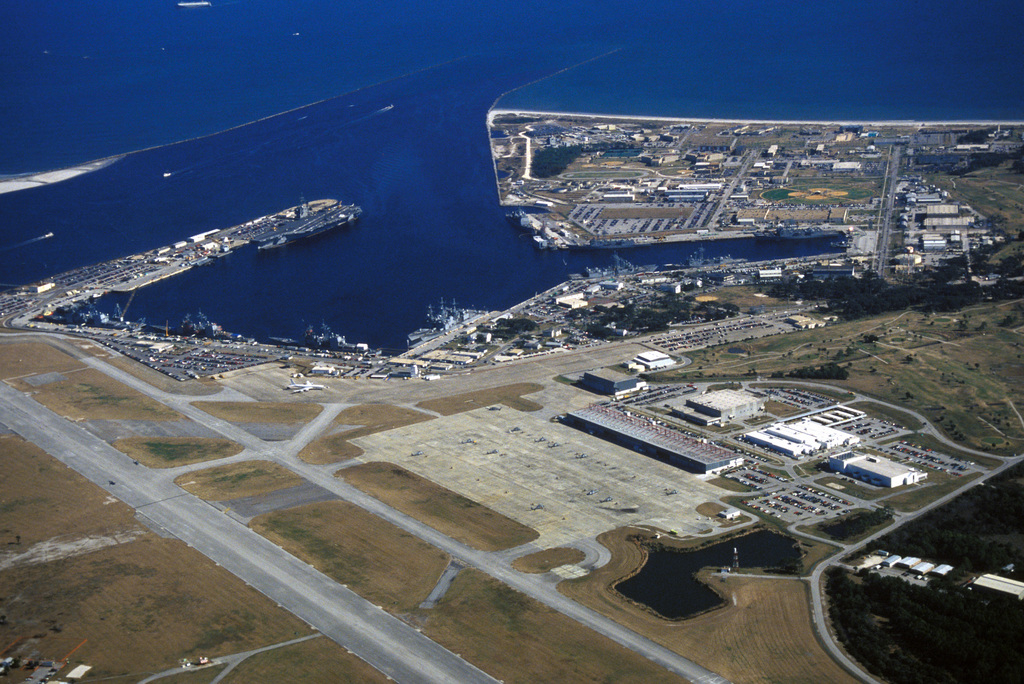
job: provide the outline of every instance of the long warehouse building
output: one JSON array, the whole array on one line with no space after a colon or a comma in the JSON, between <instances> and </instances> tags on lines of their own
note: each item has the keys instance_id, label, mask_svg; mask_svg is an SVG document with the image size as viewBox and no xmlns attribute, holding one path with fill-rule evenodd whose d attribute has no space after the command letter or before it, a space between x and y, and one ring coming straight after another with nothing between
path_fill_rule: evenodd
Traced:
<instances>
[{"instance_id":1,"label":"long warehouse building","mask_svg":"<svg viewBox=\"0 0 1024 684\"><path fill-rule=\"evenodd\" d=\"M652 421L605 406L593 406L566 414L565 420L567 424L684 469L699 473L716 473L742 464L743 458L733 451L690 437L676 430L656 424Z\"/></svg>"}]
</instances>

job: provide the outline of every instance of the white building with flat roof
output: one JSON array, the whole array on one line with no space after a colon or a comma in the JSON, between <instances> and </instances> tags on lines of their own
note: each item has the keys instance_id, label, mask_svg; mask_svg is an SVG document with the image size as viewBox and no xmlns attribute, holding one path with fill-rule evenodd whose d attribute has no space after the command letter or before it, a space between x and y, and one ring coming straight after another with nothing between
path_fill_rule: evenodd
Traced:
<instances>
[{"instance_id":1,"label":"white building with flat roof","mask_svg":"<svg viewBox=\"0 0 1024 684\"><path fill-rule=\"evenodd\" d=\"M638 354L633 360L633 362L642 366L649 371L669 367L676 363L669 355L656 351L648 351Z\"/></svg>"},{"instance_id":2,"label":"white building with flat roof","mask_svg":"<svg viewBox=\"0 0 1024 684\"><path fill-rule=\"evenodd\" d=\"M973 582L971 586L1016 597L1019 600L1024 600L1024 582L1018 581L992 574L986 574L979 577Z\"/></svg>"},{"instance_id":3,"label":"white building with flat roof","mask_svg":"<svg viewBox=\"0 0 1024 684\"><path fill-rule=\"evenodd\" d=\"M900 464L885 458L850 452L846 452L829 457L829 467L835 472L841 473L877 486L888 487L893 487L920 482L926 478L927 474L914 468Z\"/></svg>"}]
</instances>

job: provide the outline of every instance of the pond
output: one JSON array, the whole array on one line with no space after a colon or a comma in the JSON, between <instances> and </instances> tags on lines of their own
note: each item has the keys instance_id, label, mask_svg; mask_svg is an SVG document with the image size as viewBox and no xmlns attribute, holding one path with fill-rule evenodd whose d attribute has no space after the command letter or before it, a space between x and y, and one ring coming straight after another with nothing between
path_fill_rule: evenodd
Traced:
<instances>
[{"instance_id":1,"label":"pond","mask_svg":"<svg viewBox=\"0 0 1024 684\"><path fill-rule=\"evenodd\" d=\"M695 572L705 567L729 567L732 563L734 547L737 551L740 568L775 567L789 559L800 558L798 543L790 537L763 530L718 543L696 551L650 551L646 562L639 573L617 585L616 589L626 597L650 608L666 618L675 619L691 616L719 605L723 601L715 592L694 578Z\"/></svg>"}]
</instances>

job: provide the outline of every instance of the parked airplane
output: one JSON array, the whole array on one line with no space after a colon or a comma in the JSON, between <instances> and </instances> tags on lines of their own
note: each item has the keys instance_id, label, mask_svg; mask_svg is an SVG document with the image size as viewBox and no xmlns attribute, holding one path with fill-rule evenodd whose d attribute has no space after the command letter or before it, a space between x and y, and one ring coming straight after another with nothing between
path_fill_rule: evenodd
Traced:
<instances>
[{"instance_id":1,"label":"parked airplane","mask_svg":"<svg viewBox=\"0 0 1024 684\"><path fill-rule=\"evenodd\" d=\"M315 384L308 381L302 384L296 383L292 383L286 388L292 391L292 393L300 393L312 390L322 390L326 389L326 385Z\"/></svg>"}]
</instances>

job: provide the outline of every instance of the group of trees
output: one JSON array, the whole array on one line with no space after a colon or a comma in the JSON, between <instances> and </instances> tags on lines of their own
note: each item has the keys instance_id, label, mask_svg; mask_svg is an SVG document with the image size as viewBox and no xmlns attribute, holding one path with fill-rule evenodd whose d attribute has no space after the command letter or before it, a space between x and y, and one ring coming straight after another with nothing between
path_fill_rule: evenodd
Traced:
<instances>
[{"instance_id":1,"label":"group of trees","mask_svg":"<svg viewBox=\"0 0 1024 684\"><path fill-rule=\"evenodd\" d=\"M808 366L795 369L785 374L781 371L772 372L771 378L790 377L804 379L822 379L845 380L849 377L849 371L844 367L840 366L834 362L830 362L817 367Z\"/></svg>"},{"instance_id":2,"label":"group of trees","mask_svg":"<svg viewBox=\"0 0 1024 684\"><path fill-rule=\"evenodd\" d=\"M887 505L870 511L863 511L849 515L845 518L820 526L823 531L835 540L846 540L857 536L876 526L889 522L893 519L893 509Z\"/></svg>"},{"instance_id":3,"label":"group of trees","mask_svg":"<svg viewBox=\"0 0 1024 684\"><path fill-rule=\"evenodd\" d=\"M1024 575L1024 550L1003 540L1024 537L1024 486L1018 480L1024 473L1024 466L1018 465L982 486L972 488L942 507L893 531L880 540L880 545L900 553L940 560L963 569L982 571L997 571L1011 563Z\"/></svg>"},{"instance_id":4,"label":"group of trees","mask_svg":"<svg viewBox=\"0 0 1024 684\"><path fill-rule=\"evenodd\" d=\"M821 280L811 279L781 282L772 286L767 293L774 297L794 300L798 299L823 301L829 310L849 320L895 311L914 309L928 312L958 310L978 303L986 299L998 301L1024 297L1024 282L1004 277L994 284L984 287L970 280L966 257L957 257L948 260L935 269L921 273L911 282L891 283L868 271L858 278L842 278ZM994 249L979 250L972 255L970 273L1015 276L1024 274L1024 257L1017 255L995 261L990 259Z\"/></svg>"},{"instance_id":5,"label":"group of trees","mask_svg":"<svg viewBox=\"0 0 1024 684\"><path fill-rule=\"evenodd\" d=\"M556 176L562 173L582 154L602 151L611 147L609 143L597 143L588 145L574 145L540 148L533 153L531 171L531 175L535 178L548 178ZM618 145L616 149L621 149L623 145Z\"/></svg>"},{"instance_id":6,"label":"group of trees","mask_svg":"<svg viewBox=\"0 0 1024 684\"><path fill-rule=\"evenodd\" d=\"M914 585L897 578L868 574L859 584L839 568L829 570L827 584L832 622L840 639L851 653L870 670L895 684L965 684L1020 683L1024 677L1024 614L1018 601L1009 597L981 596L951 583L934 582L925 587Z\"/></svg>"}]
</instances>

